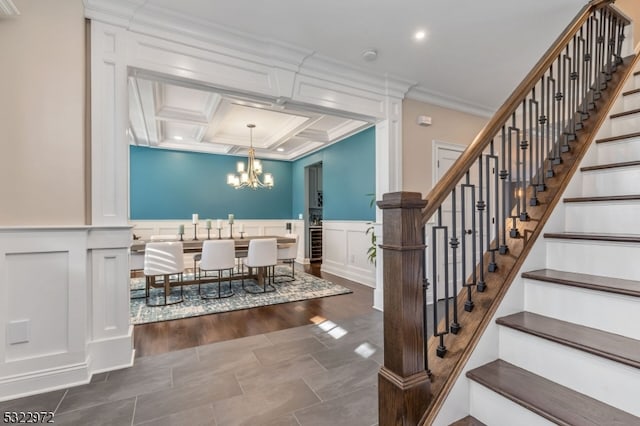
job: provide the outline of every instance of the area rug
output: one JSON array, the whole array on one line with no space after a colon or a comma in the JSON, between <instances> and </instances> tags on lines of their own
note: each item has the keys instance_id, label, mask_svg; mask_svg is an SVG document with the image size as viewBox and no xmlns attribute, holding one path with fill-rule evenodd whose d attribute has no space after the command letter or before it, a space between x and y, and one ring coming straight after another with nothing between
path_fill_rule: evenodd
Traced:
<instances>
[{"instance_id":1,"label":"area rug","mask_svg":"<svg viewBox=\"0 0 640 426\"><path fill-rule=\"evenodd\" d=\"M130 307L131 323L136 325L198 316L284 303L352 293L352 290L317 277L296 270L295 281L287 281L282 277L277 277L274 286L278 291L268 293L256 294L251 294L244 291L240 280L232 280L232 287L235 294L228 298L203 300L198 296L198 285L187 285L183 287L184 302L174 305L155 307L150 307L145 304L144 293L144 277L131 279L131 298ZM218 283L202 284L202 292L217 294ZM263 288L257 285L254 280L245 280L245 287L255 291L259 291ZM276 270L277 275L290 273L290 268L278 266ZM228 289L228 284L225 280L222 284L222 294ZM163 289L152 289L151 297L157 293L161 293ZM193 278L193 274L184 274L184 279L189 280ZM171 295L179 295L179 288L174 288Z\"/></svg>"}]
</instances>

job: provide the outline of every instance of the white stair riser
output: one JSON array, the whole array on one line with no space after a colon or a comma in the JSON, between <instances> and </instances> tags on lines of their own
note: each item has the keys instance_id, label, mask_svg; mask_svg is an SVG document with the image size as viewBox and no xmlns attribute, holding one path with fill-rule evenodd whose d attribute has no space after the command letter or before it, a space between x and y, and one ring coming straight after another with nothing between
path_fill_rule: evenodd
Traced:
<instances>
[{"instance_id":1,"label":"white stair riser","mask_svg":"<svg viewBox=\"0 0 640 426\"><path fill-rule=\"evenodd\" d=\"M598 164L607 164L631 161L640 160L640 138L630 138L612 142L598 143L596 147L597 153Z\"/></svg>"},{"instance_id":2,"label":"white stair riser","mask_svg":"<svg viewBox=\"0 0 640 426\"><path fill-rule=\"evenodd\" d=\"M623 105L624 111L627 111L640 108L640 93L635 93L633 94L624 96L623 99Z\"/></svg>"},{"instance_id":3,"label":"white stair riser","mask_svg":"<svg viewBox=\"0 0 640 426\"><path fill-rule=\"evenodd\" d=\"M588 171L582 173L582 194L585 196L606 196L640 194L640 166L633 166L619 168Z\"/></svg>"},{"instance_id":4,"label":"white stair riser","mask_svg":"<svg viewBox=\"0 0 640 426\"><path fill-rule=\"evenodd\" d=\"M566 240L546 238L547 257L546 262L548 269L552 269L618 278L636 280L640 277L640 244L614 243L585 240Z\"/></svg>"},{"instance_id":5,"label":"white stair riser","mask_svg":"<svg viewBox=\"0 0 640 426\"><path fill-rule=\"evenodd\" d=\"M640 370L614 361L509 328L500 326L500 346L499 353L500 359L520 367L545 378L610 405L638 416L640 415L640 405L637 401L637 387L640 382Z\"/></svg>"},{"instance_id":6,"label":"white stair riser","mask_svg":"<svg viewBox=\"0 0 640 426\"><path fill-rule=\"evenodd\" d=\"M619 135L631 133L636 132L640 130L640 113L636 113L611 119L611 129L613 135Z\"/></svg>"},{"instance_id":7,"label":"white stair riser","mask_svg":"<svg viewBox=\"0 0 640 426\"><path fill-rule=\"evenodd\" d=\"M470 414L477 419L487 425L496 426L512 426L516 425L539 426L553 426L554 424L516 403L500 395L480 384L470 379Z\"/></svg>"},{"instance_id":8,"label":"white stair riser","mask_svg":"<svg viewBox=\"0 0 640 426\"><path fill-rule=\"evenodd\" d=\"M640 309L638 309L640 298L636 297L610 293L571 286L528 279L525 279L525 311L530 312L557 319L594 328L635 339L640 340Z\"/></svg>"},{"instance_id":9,"label":"white stair riser","mask_svg":"<svg viewBox=\"0 0 640 426\"><path fill-rule=\"evenodd\" d=\"M614 202L591 202L567 203L565 207L565 231L570 232L604 233L619 234L634 232L638 232L638 218L640 218L640 201L616 201Z\"/></svg>"}]
</instances>

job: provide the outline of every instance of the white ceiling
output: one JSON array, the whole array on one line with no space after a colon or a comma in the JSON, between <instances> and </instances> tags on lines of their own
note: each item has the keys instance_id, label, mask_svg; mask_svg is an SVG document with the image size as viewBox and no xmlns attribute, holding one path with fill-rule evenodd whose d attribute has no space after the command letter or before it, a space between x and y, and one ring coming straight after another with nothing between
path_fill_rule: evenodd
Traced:
<instances>
[{"instance_id":1,"label":"white ceiling","mask_svg":"<svg viewBox=\"0 0 640 426\"><path fill-rule=\"evenodd\" d=\"M407 96L419 100L487 116L496 110L588 0L458 0L454 2L441 0L326 0L322 1L296 0L262 1L246 0L138 0L139 6L134 15L154 14L159 11L211 28L301 49L311 56L331 58L370 74L387 75L412 82L413 86ZM211 92L204 88L182 87L172 82L155 81L151 77L133 75L130 79L130 93L138 93L131 101L131 119L133 132L139 143L170 147L181 147L219 153L242 153L242 147L248 144L247 122L255 120L254 146L259 147L258 156L291 159L345 137L367 126L365 122L293 109L290 105L262 104L246 97ZM361 53L374 48L378 54L375 61L365 61ZM427 32L425 40L417 41L412 37L418 29ZM284 152L275 151L279 146Z\"/></svg>"}]
</instances>

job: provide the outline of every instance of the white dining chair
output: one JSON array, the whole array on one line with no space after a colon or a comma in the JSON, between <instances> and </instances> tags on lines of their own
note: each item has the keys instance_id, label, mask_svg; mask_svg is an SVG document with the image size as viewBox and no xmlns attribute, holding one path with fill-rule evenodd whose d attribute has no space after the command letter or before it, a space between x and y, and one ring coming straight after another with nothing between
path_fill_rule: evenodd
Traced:
<instances>
[{"instance_id":1,"label":"white dining chair","mask_svg":"<svg viewBox=\"0 0 640 426\"><path fill-rule=\"evenodd\" d=\"M294 265L298 250L298 235L290 233L285 235L285 237L295 239L295 242L291 243L278 244L277 255L277 260L291 266L291 274L278 275L276 276L289 278L289 280L278 281L280 282L295 281L295 269Z\"/></svg>"},{"instance_id":2,"label":"white dining chair","mask_svg":"<svg viewBox=\"0 0 640 426\"><path fill-rule=\"evenodd\" d=\"M183 246L182 242L150 242L145 245L144 266L144 272L146 284L145 290L146 302L147 306L164 306L183 302L183 290L182 286L184 267ZM150 298L151 288L157 286L156 278L162 277L164 303L151 303ZM172 284L178 284L180 287L180 297L171 298Z\"/></svg>"},{"instance_id":3,"label":"white dining chair","mask_svg":"<svg viewBox=\"0 0 640 426\"><path fill-rule=\"evenodd\" d=\"M263 239L253 239L249 241L247 257L243 263L251 270L253 268L259 268L258 275L264 277L263 285L263 289L261 293L271 292L276 290L273 284L273 273L272 271L277 263L277 238L265 238ZM244 290L250 293L259 293L244 287L244 274L242 284Z\"/></svg>"},{"instance_id":4,"label":"white dining chair","mask_svg":"<svg viewBox=\"0 0 640 426\"><path fill-rule=\"evenodd\" d=\"M203 299L226 298L234 295L232 288L233 269L235 268L235 242L232 240L207 240L203 242L201 257L198 269L198 289L200 297ZM217 272L218 291L216 297L208 294L203 294L201 290L202 280L206 281L208 272ZM228 271L229 291L224 294L221 293L221 284L224 271Z\"/></svg>"}]
</instances>

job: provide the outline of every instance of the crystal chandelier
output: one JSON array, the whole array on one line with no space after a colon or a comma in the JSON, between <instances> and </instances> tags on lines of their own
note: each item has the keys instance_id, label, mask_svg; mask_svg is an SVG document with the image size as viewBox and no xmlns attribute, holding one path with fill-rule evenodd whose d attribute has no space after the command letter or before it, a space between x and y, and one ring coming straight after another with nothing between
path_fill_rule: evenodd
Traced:
<instances>
[{"instance_id":1,"label":"crystal chandelier","mask_svg":"<svg viewBox=\"0 0 640 426\"><path fill-rule=\"evenodd\" d=\"M227 175L227 183L237 189L246 187L254 189L261 188L267 188L271 189L274 185L274 179L272 173L265 173L263 177L263 181L261 181L259 176L262 174L262 165L260 161L255 159L255 150L252 144L253 129L256 127L255 124L247 124L247 126L250 130L250 148L248 152L248 159L246 167L243 161L237 162L237 174L231 173Z\"/></svg>"}]
</instances>

